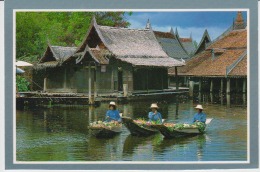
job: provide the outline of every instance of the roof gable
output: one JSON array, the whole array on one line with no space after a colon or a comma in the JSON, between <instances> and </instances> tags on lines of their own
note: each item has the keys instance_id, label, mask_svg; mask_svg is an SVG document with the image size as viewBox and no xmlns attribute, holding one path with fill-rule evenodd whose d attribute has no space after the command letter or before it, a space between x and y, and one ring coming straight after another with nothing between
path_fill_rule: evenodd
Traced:
<instances>
[{"instance_id":1,"label":"roof gable","mask_svg":"<svg viewBox=\"0 0 260 172\"><path fill-rule=\"evenodd\" d=\"M197 54L206 49L206 43L207 45L210 41L211 43L211 39L208 33L207 28L204 32L200 42L198 45L197 49L195 50L194 54Z\"/></svg>"},{"instance_id":2,"label":"roof gable","mask_svg":"<svg viewBox=\"0 0 260 172\"><path fill-rule=\"evenodd\" d=\"M75 47L71 47L55 46L51 46L49 43L47 47L47 48L43 56L39 61L39 63L54 61L61 61L65 60L74 54L77 48Z\"/></svg>"}]
</instances>

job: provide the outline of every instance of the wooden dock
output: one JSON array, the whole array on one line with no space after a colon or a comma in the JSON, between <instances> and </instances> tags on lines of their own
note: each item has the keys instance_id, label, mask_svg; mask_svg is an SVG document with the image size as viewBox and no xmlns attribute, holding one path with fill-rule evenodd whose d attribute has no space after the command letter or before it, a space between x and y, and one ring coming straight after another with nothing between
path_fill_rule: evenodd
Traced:
<instances>
[{"instance_id":1,"label":"wooden dock","mask_svg":"<svg viewBox=\"0 0 260 172\"><path fill-rule=\"evenodd\" d=\"M78 105L92 105L97 106L102 102L115 101L124 103L125 102L129 102L138 100L159 99L166 99L171 98L175 95L184 94L188 94L188 88L182 88L177 91L175 89L155 90L149 90L149 92L144 91L140 91L134 92L126 97L123 94L123 92L117 92L108 94L104 94L96 95L98 96L94 99L94 103L89 104L89 101L88 94L76 93L55 93L33 92L20 92L16 98L16 107L19 109L26 107L24 106L35 107L41 107L48 106L50 107L54 105L71 105L69 106Z\"/></svg>"}]
</instances>

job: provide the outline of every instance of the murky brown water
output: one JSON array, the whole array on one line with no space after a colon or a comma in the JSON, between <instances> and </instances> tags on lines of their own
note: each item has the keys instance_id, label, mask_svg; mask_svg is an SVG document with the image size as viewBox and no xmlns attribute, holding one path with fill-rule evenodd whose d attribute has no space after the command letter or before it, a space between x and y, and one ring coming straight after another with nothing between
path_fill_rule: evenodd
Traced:
<instances>
[{"instance_id":1,"label":"murky brown water","mask_svg":"<svg viewBox=\"0 0 260 172\"><path fill-rule=\"evenodd\" d=\"M21 111L17 111L16 119L17 161L247 161L247 111L246 107L240 106L232 106L229 108L225 105L205 103L203 105L208 118L214 118L210 125L208 126L206 134L189 138L171 139L164 139L162 135L158 134L150 137L137 137L131 136L128 130L124 126L122 133L111 139L98 139L90 135L88 129L88 124L91 122L104 119L104 115L107 109L107 103L102 103L100 107L85 107L81 106L75 107L56 107L37 109L30 109ZM183 98L179 103L162 101L159 102L160 110L164 118L171 122L192 122L192 118L195 112L193 107L197 104ZM147 117L151 100L146 102L136 102L118 106L119 110L126 115L134 118L143 117Z\"/></svg>"}]
</instances>

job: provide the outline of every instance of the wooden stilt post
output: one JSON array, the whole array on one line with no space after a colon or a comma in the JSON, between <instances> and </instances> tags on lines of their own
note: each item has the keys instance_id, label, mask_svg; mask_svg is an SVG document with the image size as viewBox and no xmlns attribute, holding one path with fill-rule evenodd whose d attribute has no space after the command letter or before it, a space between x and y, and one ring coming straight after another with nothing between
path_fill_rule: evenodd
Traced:
<instances>
[{"instance_id":1,"label":"wooden stilt post","mask_svg":"<svg viewBox=\"0 0 260 172\"><path fill-rule=\"evenodd\" d=\"M226 94L227 103L227 107L230 107L230 94Z\"/></svg>"},{"instance_id":2,"label":"wooden stilt post","mask_svg":"<svg viewBox=\"0 0 260 172\"><path fill-rule=\"evenodd\" d=\"M235 82L236 86L236 92L238 93L239 92L238 79L237 77L236 80L236 84Z\"/></svg>"},{"instance_id":3,"label":"wooden stilt post","mask_svg":"<svg viewBox=\"0 0 260 172\"><path fill-rule=\"evenodd\" d=\"M63 88L66 89L67 87L67 71L65 67L64 71L64 75Z\"/></svg>"},{"instance_id":4,"label":"wooden stilt post","mask_svg":"<svg viewBox=\"0 0 260 172\"><path fill-rule=\"evenodd\" d=\"M221 96L223 92L223 78L221 78L221 83L220 90Z\"/></svg>"},{"instance_id":5,"label":"wooden stilt post","mask_svg":"<svg viewBox=\"0 0 260 172\"><path fill-rule=\"evenodd\" d=\"M176 85L176 91L179 91L179 86L178 73L177 67L175 67L175 71Z\"/></svg>"},{"instance_id":6,"label":"wooden stilt post","mask_svg":"<svg viewBox=\"0 0 260 172\"><path fill-rule=\"evenodd\" d=\"M199 81L199 92L203 91L202 90L202 78L200 78Z\"/></svg>"},{"instance_id":7,"label":"wooden stilt post","mask_svg":"<svg viewBox=\"0 0 260 172\"><path fill-rule=\"evenodd\" d=\"M147 74L146 78L147 86L147 93L149 93L149 82L148 84L149 76L149 72L147 67Z\"/></svg>"},{"instance_id":8,"label":"wooden stilt post","mask_svg":"<svg viewBox=\"0 0 260 172\"><path fill-rule=\"evenodd\" d=\"M44 81L43 91L46 92L47 88L47 76L46 78L45 76Z\"/></svg>"},{"instance_id":9,"label":"wooden stilt post","mask_svg":"<svg viewBox=\"0 0 260 172\"><path fill-rule=\"evenodd\" d=\"M213 79L211 79L210 86L210 91L212 94L213 90Z\"/></svg>"},{"instance_id":10,"label":"wooden stilt post","mask_svg":"<svg viewBox=\"0 0 260 172\"><path fill-rule=\"evenodd\" d=\"M193 91L194 85L194 81L191 81L190 79L189 84L189 96L192 97L193 97Z\"/></svg>"},{"instance_id":11,"label":"wooden stilt post","mask_svg":"<svg viewBox=\"0 0 260 172\"><path fill-rule=\"evenodd\" d=\"M229 94L230 94L230 78L227 78L227 84L226 93Z\"/></svg>"},{"instance_id":12,"label":"wooden stilt post","mask_svg":"<svg viewBox=\"0 0 260 172\"><path fill-rule=\"evenodd\" d=\"M246 93L246 83L247 79L245 77L243 80L243 93Z\"/></svg>"},{"instance_id":13,"label":"wooden stilt post","mask_svg":"<svg viewBox=\"0 0 260 172\"><path fill-rule=\"evenodd\" d=\"M88 87L89 91L88 94L89 104L93 104L92 100L92 96L91 92L92 94L91 85L92 85L91 82L91 65L89 62L88 67L88 79L89 89Z\"/></svg>"},{"instance_id":14,"label":"wooden stilt post","mask_svg":"<svg viewBox=\"0 0 260 172\"><path fill-rule=\"evenodd\" d=\"M93 104L95 102L97 95L97 90L96 77L96 67L95 65L94 74L94 95Z\"/></svg>"}]
</instances>

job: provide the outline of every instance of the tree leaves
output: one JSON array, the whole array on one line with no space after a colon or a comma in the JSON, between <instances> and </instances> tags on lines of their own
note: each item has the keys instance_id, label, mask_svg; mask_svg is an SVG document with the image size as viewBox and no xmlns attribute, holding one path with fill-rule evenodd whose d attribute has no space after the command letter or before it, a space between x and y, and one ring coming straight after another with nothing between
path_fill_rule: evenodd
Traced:
<instances>
[{"instance_id":1,"label":"tree leaves","mask_svg":"<svg viewBox=\"0 0 260 172\"><path fill-rule=\"evenodd\" d=\"M124 12L16 12L16 58L19 59L23 58L29 60L28 62L34 63L38 62L38 60L43 54L49 42L51 45L68 46L78 46L82 42L85 35L90 25L93 15L95 15L98 24L103 25L119 27L127 27L131 24L125 20L125 15L131 15L131 12L126 13Z\"/></svg>"}]
</instances>

